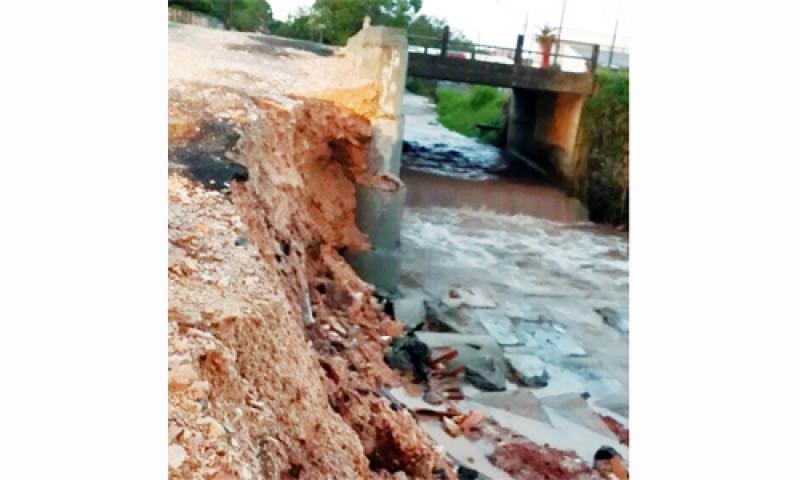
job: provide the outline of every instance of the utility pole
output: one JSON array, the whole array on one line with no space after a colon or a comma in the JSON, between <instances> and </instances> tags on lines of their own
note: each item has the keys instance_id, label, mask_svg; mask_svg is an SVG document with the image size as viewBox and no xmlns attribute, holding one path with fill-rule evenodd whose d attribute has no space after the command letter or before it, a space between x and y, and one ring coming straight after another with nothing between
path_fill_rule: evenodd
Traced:
<instances>
[{"instance_id":1,"label":"utility pole","mask_svg":"<svg viewBox=\"0 0 800 480\"><path fill-rule=\"evenodd\" d=\"M608 63L607 67L611 69L614 52L615 42L617 33L617 29L619 21L619 12L618 12L615 24L612 40Z\"/></svg>"},{"instance_id":2,"label":"utility pole","mask_svg":"<svg viewBox=\"0 0 800 480\"><path fill-rule=\"evenodd\" d=\"M554 64L557 65L558 63L558 58L560 47L561 36L562 32L565 13L566 5L566 0L563 0L562 9L559 27L558 31L557 44L556 50L554 58Z\"/></svg>"},{"instance_id":3,"label":"utility pole","mask_svg":"<svg viewBox=\"0 0 800 480\"><path fill-rule=\"evenodd\" d=\"M527 10L526 12L523 29L523 35L524 37L527 33L528 19L529 13Z\"/></svg>"}]
</instances>

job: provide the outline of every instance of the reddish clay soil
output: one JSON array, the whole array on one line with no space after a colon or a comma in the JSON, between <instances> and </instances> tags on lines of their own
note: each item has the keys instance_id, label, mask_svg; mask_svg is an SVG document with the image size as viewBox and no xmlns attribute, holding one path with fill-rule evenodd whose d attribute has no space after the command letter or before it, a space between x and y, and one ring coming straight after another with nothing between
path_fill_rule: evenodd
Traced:
<instances>
[{"instance_id":1,"label":"reddish clay soil","mask_svg":"<svg viewBox=\"0 0 800 480\"><path fill-rule=\"evenodd\" d=\"M601 417L606 424L613 433L617 436L621 443L627 446L629 445L629 429L625 428L623 425L613 418L609 416L601 415Z\"/></svg>"},{"instance_id":2,"label":"reddish clay soil","mask_svg":"<svg viewBox=\"0 0 800 480\"><path fill-rule=\"evenodd\" d=\"M496 446L494 453L488 458L494 465L503 470L516 480L585 480L602 478L594 471L573 451L566 451L535 443L523 436L501 426L491 419L486 419L482 427L484 436L494 442Z\"/></svg>"}]
</instances>

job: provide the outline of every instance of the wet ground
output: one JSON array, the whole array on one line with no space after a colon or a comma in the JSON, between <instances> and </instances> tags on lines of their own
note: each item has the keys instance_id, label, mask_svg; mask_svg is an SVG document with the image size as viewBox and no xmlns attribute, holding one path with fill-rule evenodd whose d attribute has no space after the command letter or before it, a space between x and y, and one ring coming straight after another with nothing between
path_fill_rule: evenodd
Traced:
<instances>
[{"instance_id":1,"label":"wet ground","mask_svg":"<svg viewBox=\"0 0 800 480\"><path fill-rule=\"evenodd\" d=\"M403 265L400 289L405 298L427 303L429 317L432 311L455 332L488 336L499 344L511 368L547 370L545 386L527 386L507 379L506 391L489 397L473 385L463 384L466 399L454 402L461 410L482 409L501 425L519 432L537 443L575 451L588 461L602 445L612 445L627 459L627 446L622 444L599 414L612 418L627 428L628 421L628 238L577 219L581 216L534 206L560 199L569 204L567 197L553 189L519 187L513 202L486 200L504 190L502 181L490 172L502 162L499 151L440 127L422 97L410 96L406 98L406 140L416 145L414 156L404 158L404 177L412 197L415 182L432 181L422 191L434 192L411 199L404 214L402 240ZM487 446L461 439L456 440L443 433L438 422L423 422L423 427L455 455L466 459L485 454ZM451 192L470 192L466 208L439 207L447 199L436 199L433 177L462 184ZM432 157L417 158L424 150L457 150L459 162L446 163L439 168ZM523 406L508 406L508 393L519 389L527 396ZM454 306L452 290L469 291L473 302ZM399 389L393 393L409 402L418 402ZM482 201L484 208L474 208Z\"/></svg>"}]
</instances>

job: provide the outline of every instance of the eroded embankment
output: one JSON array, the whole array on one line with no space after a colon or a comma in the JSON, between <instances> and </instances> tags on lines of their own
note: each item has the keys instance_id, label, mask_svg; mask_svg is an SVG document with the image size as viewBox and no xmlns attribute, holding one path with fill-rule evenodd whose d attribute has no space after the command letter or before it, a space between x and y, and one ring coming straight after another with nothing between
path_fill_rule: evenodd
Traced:
<instances>
[{"instance_id":1,"label":"eroded embankment","mask_svg":"<svg viewBox=\"0 0 800 480\"><path fill-rule=\"evenodd\" d=\"M408 411L393 406L381 393L381 385L397 385L396 375L382 360L390 336L401 334L402 326L383 313L368 284L362 282L340 256L342 249L366 247L368 241L354 225L355 183L371 181L366 165L370 131L369 120L320 99L254 97L231 88L195 86L170 93L170 169L169 194L169 442L171 478L430 478L455 478L451 468L427 438ZM185 178L206 171L206 188ZM231 181L230 190L221 182L235 177L246 182Z\"/></svg>"}]
</instances>

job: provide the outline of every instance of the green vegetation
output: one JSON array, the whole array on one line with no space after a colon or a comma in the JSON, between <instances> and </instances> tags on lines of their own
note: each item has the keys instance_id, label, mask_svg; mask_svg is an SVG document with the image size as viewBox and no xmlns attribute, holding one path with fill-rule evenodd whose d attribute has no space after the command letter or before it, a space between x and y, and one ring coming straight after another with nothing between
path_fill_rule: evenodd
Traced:
<instances>
[{"instance_id":1,"label":"green vegetation","mask_svg":"<svg viewBox=\"0 0 800 480\"><path fill-rule=\"evenodd\" d=\"M218 19L224 23L227 19L230 28L241 31L264 31L273 23L271 6L264 0L168 0L169 7L175 7L208 15Z\"/></svg>"},{"instance_id":2,"label":"green vegetation","mask_svg":"<svg viewBox=\"0 0 800 480\"><path fill-rule=\"evenodd\" d=\"M437 40L426 41L419 38L414 39L410 38L408 42L412 44L439 48L440 44L440 39L443 37L444 29L447 25L444 20L424 15L421 15L414 18L409 24L407 28L409 37L426 37ZM408 91L434 99L436 95L437 83L435 80L410 77L407 80L406 87ZM458 31L450 30L450 48L457 50L460 49L467 49L472 43L465 35Z\"/></svg>"},{"instance_id":3,"label":"green vegetation","mask_svg":"<svg viewBox=\"0 0 800 480\"><path fill-rule=\"evenodd\" d=\"M433 100L435 99L436 95L437 83L435 80L408 76L406 82L406 89L410 92L419 95L425 96Z\"/></svg>"},{"instance_id":4,"label":"green vegetation","mask_svg":"<svg viewBox=\"0 0 800 480\"><path fill-rule=\"evenodd\" d=\"M344 45L349 38L361 29L364 17L369 16L372 24L401 28L407 28L413 16L421 7L421 0L316 0L309 9L300 9L286 22L272 22L270 31L277 35L336 45Z\"/></svg>"},{"instance_id":5,"label":"green vegetation","mask_svg":"<svg viewBox=\"0 0 800 480\"><path fill-rule=\"evenodd\" d=\"M471 137L475 137L486 143L497 145L501 139L500 132L504 123L504 112L507 96L497 89L492 87L477 85L464 92L455 89L441 88L436 90L437 104L436 109L439 120L445 127ZM480 123L498 127L498 130L487 130L483 132L476 126Z\"/></svg>"},{"instance_id":6,"label":"green vegetation","mask_svg":"<svg viewBox=\"0 0 800 480\"><path fill-rule=\"evenodd\" d=\"M597 73L597 90L587 101L584 109L581 128L580 165L586 173L577 185L578 193L583 199L589 210L592 221L628 226L629 187L628 183L629 161L628 149L629 131L629 81L628 72L617 72L600 68Z\"/></svg>"}]
</instances>

